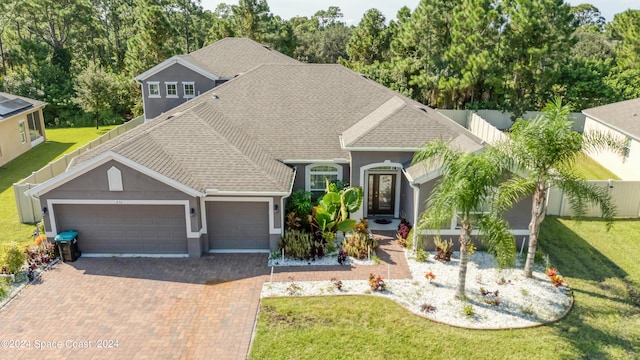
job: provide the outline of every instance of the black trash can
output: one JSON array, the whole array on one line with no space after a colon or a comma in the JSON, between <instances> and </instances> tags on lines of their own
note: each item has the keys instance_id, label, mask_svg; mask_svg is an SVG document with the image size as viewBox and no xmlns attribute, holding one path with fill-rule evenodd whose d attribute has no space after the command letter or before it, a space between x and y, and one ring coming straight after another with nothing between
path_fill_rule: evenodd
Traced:
<instances>
[{"instance_id":1,"label":"black trash can","mask_svg":"<svg viewBox=\"0 0 640 360\"><path fill-rule=\"evenodd\" d=\"M56 235L54 240L58 247L60 255L64 261L69 261L73 262L80 256L80 252L77 245L78 241L77 238L78 232L74 230L67 230Z\"/></svg>"}]
</instances>

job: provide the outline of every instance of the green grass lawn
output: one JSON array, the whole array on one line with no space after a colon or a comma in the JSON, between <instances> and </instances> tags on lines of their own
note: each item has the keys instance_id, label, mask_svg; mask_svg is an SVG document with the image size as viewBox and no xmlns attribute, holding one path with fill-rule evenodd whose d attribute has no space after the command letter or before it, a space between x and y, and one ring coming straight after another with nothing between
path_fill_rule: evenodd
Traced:
<instances>
[{"instance_id":1,"label":"green grass lawn","mask_svg":"<svg viewBox=\"0 0 640 360\"><path fill-rule=\"evenodd\" d=\"M82 146L110 130L116 126L105 126L97 130L93 128L65 128L47 129L46 133L48 141L35 147L26 153L0 168L0 245L13 241L26 244L32 240L31 235L34 229L34 224L23 224L19 222L15 200L13 184L23 179L46 165L50 162ZM3 246L0 246L1 254Z\"/></svg>"},{"instance_id":2,"label":"green grass lawn","mask_svg":"<svg viewBox=\"0 0 640 360\"><path fill-rule=\"evenodd\" d=\"M368 296L291 298L271 298L262 300L256 335L250 354L250 359L539 359L637 359L640 352L640 264L637 260L640 255L640 220L618 220L611 232L606 232L603 222L596 220L577 222L568 219L547 217L542 227L540 249L549 254L552 265L557 266L574 290L575 306L566 318L556 323L541 327L517 330L486 331L461 329L441 324L416 316L390 300Z\"/></svg>"},{"instance_id":3,"label":"green grass lawn","mask_svg":"<svg viewBox=\"0 0 640 360\"><path fill-rule=\"evenodd\" d=\"M588 180L607 180L611 179L615 180L619 180L619 177L614 174L594 160L590 157L585 155L586 156L581 156L576 159L574 170Z\"/></svg>"}]
</instances>

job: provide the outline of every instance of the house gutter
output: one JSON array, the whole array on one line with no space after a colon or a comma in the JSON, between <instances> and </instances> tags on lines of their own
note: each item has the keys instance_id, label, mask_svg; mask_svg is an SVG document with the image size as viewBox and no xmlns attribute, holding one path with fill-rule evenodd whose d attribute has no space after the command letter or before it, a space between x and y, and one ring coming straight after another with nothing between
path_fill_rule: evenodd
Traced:
<instances>
[{"instance_id":1,"label":"house gutter","mask_svg":"<svg viewBox=\"0 0 640 360\"><path fill-rule=\"evenodd\" d=\"M414 202L413 200L414 211L413 226L415 230L414 230L412 238L412 242L413 252L417 251L417 225L419 216L418 212L419 212L420 189L409 175L403 167L402 169L403 173L409 182L410 187L414 190Z\"/></svg>"},{"instance_id":2,"label":"house gutter","mask_svg":"<svg viewBox=\"0 0 640 360\"><path fill-rule=\"evenodd\" d=\"M270 192L248 191L222 191L215 189L207 189L205 193L207 195L236 196L289 196L292 192Z\"/></svg>"}]
</instances>

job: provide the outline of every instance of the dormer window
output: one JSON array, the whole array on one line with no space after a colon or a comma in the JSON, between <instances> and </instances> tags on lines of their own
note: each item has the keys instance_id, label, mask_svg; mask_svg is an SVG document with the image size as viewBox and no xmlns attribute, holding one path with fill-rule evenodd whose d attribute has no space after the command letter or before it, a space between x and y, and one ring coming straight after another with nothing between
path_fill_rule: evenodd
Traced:
<instances>
[{"instance_id":1,"label":"dormer window","mask_svg":"<svg viewBox=\"0 0 640 360\"><path fill-rule=\"evenodd\" d=\"M159 82L148 82L148 86L149 98L158 98L160 97L159 88Z\"/></svg>"},{"instance_id":2,"label":"dormer window","mask_svg":"<svg viewBox=\"0 0 640 360\"><path fill-rule=\"evenodd\" d=\"M166 97L169 98L176 98L178 97L177 92L177 82L165 82L166 88Z\"/></svg>"},{"instance_id":3,"label":"dormer window","mask_svg":"<svg viewBox=\"0 0 640 360\"><path fill-rule=\"evenodd\" d=\"M184 98L191 98L195 97L195 86L194 82L183 82L183 88Z\"/></svg>"}]
</instances>

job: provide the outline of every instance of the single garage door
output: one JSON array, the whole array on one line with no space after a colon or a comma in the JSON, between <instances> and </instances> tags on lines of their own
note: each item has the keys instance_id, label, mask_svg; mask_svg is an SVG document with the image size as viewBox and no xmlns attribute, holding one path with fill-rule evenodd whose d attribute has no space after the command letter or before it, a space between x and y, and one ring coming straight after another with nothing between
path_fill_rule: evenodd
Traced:
<instances>
[{"instance_id":1,"label":"single garage door","mask_svg":"<svg viewBox=\"0 0 640 360\"><path fill-rule=\"evenodd\" d=\"M207 218L207 229L209 240L209 248L213 250L269 250L269 220L268 218L269 210L267 202L206 202Z\"/></svg>"},{"instance_id":2,"label":"single garage door","mask_svg":"<svg viewBox=\"0 0 640 360\"><path fill-rule=\"evenodd\" d=\"M83 205L59 204L54 206L57 226L59 231L74 229L78 231L78 246L83 253L100 254L187 254L187 246L184 207L175 205Z\"/></svg>"}]
</instances>

